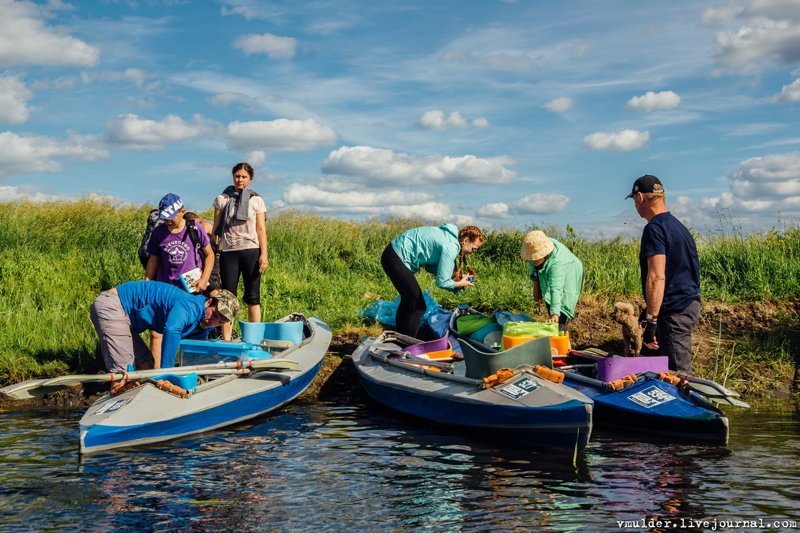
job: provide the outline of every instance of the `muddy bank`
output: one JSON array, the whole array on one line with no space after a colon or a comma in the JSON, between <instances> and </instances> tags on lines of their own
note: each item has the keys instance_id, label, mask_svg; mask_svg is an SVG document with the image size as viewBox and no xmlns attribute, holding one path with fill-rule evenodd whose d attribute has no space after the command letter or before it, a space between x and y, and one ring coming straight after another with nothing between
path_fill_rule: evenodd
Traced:
<instances>
[{"instance_id":1,"label":"muddy bank","mask_svg":"<svg viewBox=\"0 0 800 533\"><path fill-rule=\"evenodd\" d=\"M800 299L791 301L732 304L721 302L706 302L693 340L695 374L717 381L740 392L748 399L766 396L788 397L794 394L800 384L796 368L800 353ZM301 397L299 401L324 401L348 403L361 394L350 356L363 336L379 334L380 328L374 325L336 332L319 375ZM623 348L621 328L611 317L613 302L583 299L571 328L572 345L576 347L596 347L620 354ZM90 405L102 391L77 387L45 397L23 401L0 400L0 410L77 408ZM629 300L635 305L642 305L641 300Z\"/></svg>"}]
</instances>

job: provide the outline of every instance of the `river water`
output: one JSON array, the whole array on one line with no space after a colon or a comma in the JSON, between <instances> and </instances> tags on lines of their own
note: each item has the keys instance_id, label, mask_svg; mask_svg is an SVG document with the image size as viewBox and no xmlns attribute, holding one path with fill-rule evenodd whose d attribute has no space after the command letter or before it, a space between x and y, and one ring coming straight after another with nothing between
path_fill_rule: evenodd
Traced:
<instances>
[{"instance_id":1,"label":"river water","mask_svg":"<svg viewBox=\"0 0 800 533\"><path fill-rule=\"evenodd\" d=\"M595 431L589 445L576 462L544 452L505 449L501 444L480 442L398 418L372 404L355 400L351 407L335 403L296 403L275 415L229 429L142 448L95 454L81 460L78 455L78 422L83 410L0 412L0 528L4 531L35 530L161 530L398 531L418 529L437 531L507 531L511 530L596 531L748 529L790 530L800 519L800 421L797 405L788 402L756 405L752 410L726 409L731 419L731 438L727 448L648 442Z\"/></svg>"}]
</instances>

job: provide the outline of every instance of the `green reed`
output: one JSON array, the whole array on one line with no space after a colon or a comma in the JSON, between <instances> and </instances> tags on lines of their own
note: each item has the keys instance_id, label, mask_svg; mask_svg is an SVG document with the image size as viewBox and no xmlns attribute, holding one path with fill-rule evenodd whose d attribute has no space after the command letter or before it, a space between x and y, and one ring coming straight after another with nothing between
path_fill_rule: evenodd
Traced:
<instances>
[{"instance_id":1,"label":"green reed","mask_svg":"<svg viewBox=\"0 0 800 533\"><path fill-rule=\"evenodd\" d=\"M116 207L100 201L83 200L75 202L4 204L0 206L0 382L19 380L33 375L54 374L70 369L87 371L98 368L95 357L96 336L89 319L88 308L98 292L144 275L136 254L150 207ZM335 330L362 324L359 312L372 302L368 292L392 299L396 293L380 267L380 254L389 241L405 229L421 223L413 220L351 222L287 211L268 220L270 266L262 279L263 320L272 320L293 312L319 316ZM747 236L734 234L698 238L704 298L731 301L790 298L800 295L800 232L797 228ZM454 293L435 289L432 276L420 273L418 280L445 307L464 304L483 309L531 310L531 287L519 254L523 231L508 230L487 233L488 241L470 260L479 277L475 287ZM592 242L567 231L547 227L547 233L561 240L583 261L585 268L584 295L611 300L618 297L636 298L640 293L637 240L619 238Z\"/></svg>"}]
</instances>

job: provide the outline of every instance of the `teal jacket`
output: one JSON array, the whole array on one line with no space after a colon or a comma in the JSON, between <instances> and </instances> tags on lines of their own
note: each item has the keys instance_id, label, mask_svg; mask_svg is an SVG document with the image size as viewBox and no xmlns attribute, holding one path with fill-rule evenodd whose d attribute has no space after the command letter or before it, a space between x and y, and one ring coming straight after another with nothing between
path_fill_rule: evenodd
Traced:
<instances>
[{"instance_id":1,"label":"teal jacket","mask_svg":"<svg viewBox=\"0 0 800 533\"><path fill-rule=\"evenodd\" d=\"M404 264L413 274L422 268L436 276L436 285L440 288L453 291L455 287L452 277L461 248L458 239L458 227L452 224L444 224L438 227L428 226L413 228L401 234L391 242L392 247Z\"/></svg>"},{"instance_id":2,"label":"teal jacket","mask_svg":"<svg viewBox=\"0 0 800 533\"><path fill-rule=\"evenodd\" d=\"M536 280L537 274L542 296L547 306L549 315L558 315L563 314L574 320L575 309L581 292L583 279L583 266L580 260L564 245L555 239L549 238L555 248L538 269L530 261L526 261L529 274L533 280Z\"/></svg>"}]
</instances>

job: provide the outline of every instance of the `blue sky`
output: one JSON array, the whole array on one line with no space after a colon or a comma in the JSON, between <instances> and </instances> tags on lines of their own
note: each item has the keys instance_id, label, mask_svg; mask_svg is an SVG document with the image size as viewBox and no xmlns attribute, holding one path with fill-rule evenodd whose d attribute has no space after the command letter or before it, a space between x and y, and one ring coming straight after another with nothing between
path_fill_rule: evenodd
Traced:
<instances>
[{"instance_id":1,"label":"blue sky","mask_svg":"<svg viewBox=\"0 0 800 533\"><path fill-rule=\"evenodd\" d=\"M50 2L0 1L0 199L66 200L94 194L120 203L155 204L167 191L182 195L191 209L204 210L229 182L232 165L246 159L257 169L252 187L265 197L271 214L292 208L345 218L408 216L489 227L570 226L589 238L637 233L642 224L626 195L634 178L648 172L663 178L671 210L699 231L718 227L721 213L746 228L768 228L797 221L800 210L800 0L626 2L618 1L346 1L169 0Z\"/></svg>"}]
</instances>

